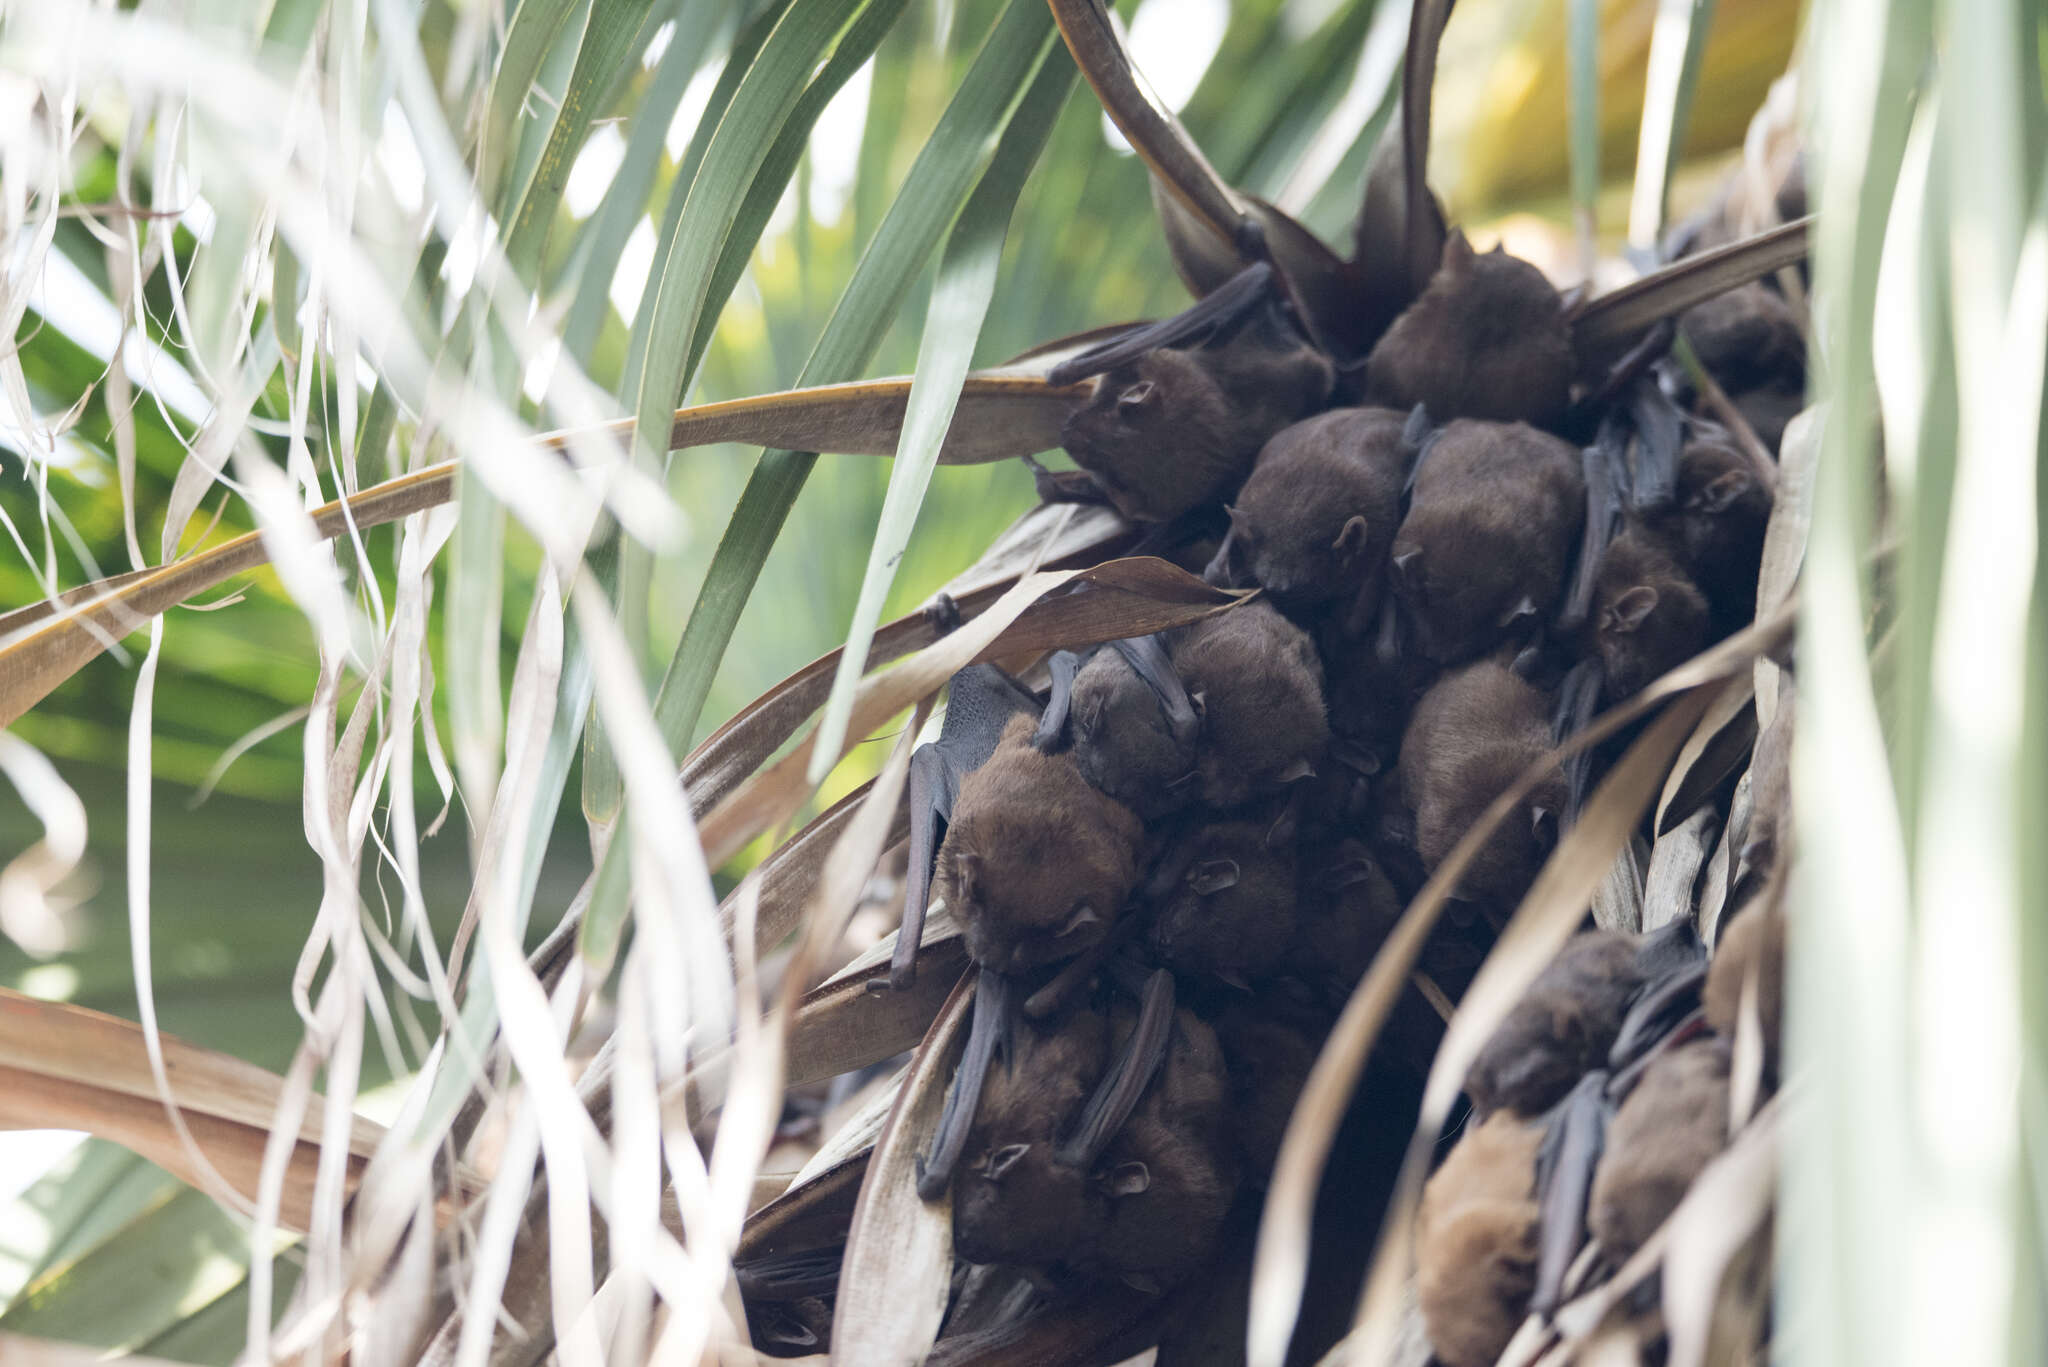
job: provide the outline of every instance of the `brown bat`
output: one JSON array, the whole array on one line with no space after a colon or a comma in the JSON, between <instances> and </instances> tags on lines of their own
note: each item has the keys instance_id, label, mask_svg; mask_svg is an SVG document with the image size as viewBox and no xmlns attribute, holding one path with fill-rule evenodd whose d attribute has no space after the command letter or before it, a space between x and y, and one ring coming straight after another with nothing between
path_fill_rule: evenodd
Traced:
<instances>
[{"instance_id":1,"label":"brown bat","mask_svg":"<svg viewBox=\"0 0 2048 1367\"><path fill-rule=\"evenodd\" d=\"M1418 702L1401 744L1399 769L1402 793L1415 818L1415 848L1426 870L1434 871L1490 803L1552 749L1552 709L1544 695L1504 665L1484 659L1445 676ZM1568 793L1564 773L1555 768L1522 802L1519 813L1500 824L1461 878L1457 893L1463 899L1510 906L1522 895L1553 842Z\"/></svg>"},{"instance_id":2,"label":"brown bat","mask_svg":"<svg viewBox=\"0 0 2048 1367\"><path fill-rule=\"evenodd\" d=\"M1307 984L1313 996L1328 1009L1339 1009L1349 997L1405 908L1405 901L1364 842L1347 838L1320 855L1302 859L1297 904L1297 932L1282 969Z\"/></svg>"},{"instance_id":3,"label":"brown bat","mask_svg":"<svg viewBox=\"0 0 2048 1367\"><path fill-rule=\"evenodd\" d=\"M1773 504L1772 493L1757 479L1748 459L1721 428L1696 423L1694 436L1685 444L1679 460L1677 496L1671 510L1645 519L1705 596L1712 611L1715 636L1724 635L1752 621L1764 538Z\"/></svg>"},{"instance_id":4,"label":"brown bat","mask_svg":"<svg viewBox=\"0 0 2048 1367\"><path fill-rule=\"evenodd\" d=\"M1575 935L1535 980L1519 1002L1508 1012L1475 1060L1465 1082L1466 1092L1481 1115L1503 1110L1529 1117L1539 1116L1564 1099L1581 1077L1605 1064L1634 997L1646 982L1636 937L1617 932L1593 931Z\"/></svg>"},{"instance_id":5,"label":"brown bat","mask_svg":"<svg viewBox=\"0 0 2048 1367\"><path fill-rule=\"evenodd\" d=\"M1766 387L1805 388L1806 345L1795 311L1779 292L1762 282L1753 282L1725 292L1690 309L1680 318L1680 330L1703 366L1731 396Z\"/></svg>"},{"instance_id":6,"label":"brown bat","mask_svg":"<svg viewBox=\"0 0 2048 1367\"><path fill-rule=\"evenodd\" d=\"M1470 1126L1425 1187L1415 1226L1418 1299L1429 1340L1444 1367L1488 1367L1496 1360L1526 1316L1536 1277L1538 1222L1535 1170L1544 1127L1502 1112Z\"/></svg>"},{"instance_id":7,"label":"brown bat","mask_svg":"<svg viewBox=\"0 0 2048 1367\"><path fill-rule=\"evenodd\" d=\"M1632 1255L1675 1208L1697 1176L1726 1143L1729 1112L1729 1060L1725 1041L1707 1038L1664 1050L1650 1064L1609 1124L1603 1153L1593 1183L1587 1220L1607 1259L1618 1265Z\"/></svg>"},{"instance_id":8,"label":"brown bat","mask_svg":"<svg viewBox=\"0 0 2048 1367\"><path fill-rule=\"evenodd\" d=\"M1171 636L1172 663L1202 719L1196 763L1199 796L1210 808L1229 809L1277 792L1312 773L1327 747L1329 735L1322 692L1322 666L1309 636L1268 603L1252 600L1179 629Z\"/></svg>"},{"instance_id":9,"label":"brown bat","mask_svg":"<svg viewBox=\"0 0 2048 1367\"><path fill-rule=\"evenodd\" d=\"M1061 443L1104 498L1132 521L1162 522L1228 495L1247 475L1261 446L1281 428L1327 405L1335 382L1335 367L1300 332L1260 264L1205 299L1179 318L1125 335L1053 370L1053 383L1070 383L1096 375L1092 395L1062 424ZM1042 495L1075 496L1077 482L1053 477L1040 481ZM1233 293L1233 286L1255 276L1254 284Z\"/></svg>"},{"instance_id":10,"label":"brown bat","mask_svg":"<svg viewBox=\"0 0 2048 1367\"><path fill-rule=\"evenodd\" d=\"M1422 294L1396 319L1368 356L1366 390L1369 401L1405 411L1422 403L1434 419L1473 418L1554 426L1565 416L1575 364L1565 302L1539 269L1501 250L1477 255L1460 231L1446 237L1439 268Z\"/></svg>"},{"instance_id":11,"label":"brown bat","mask_svg":"<svg viewBox=\"0 0 2048 1367\"><path fill-rule=\"evenodd\" d=\"M1137 881L1142 826L1134 813L1088 784L1069 755L1045 755L1031 744L1036 719L1024 712L1009 720L990 759L963 779L937 860L933 889L960 922L969 953L976 962L1008 973L1071 959L1106 935Z\"/></svg>"},{"instance_id":12,"label":"brown bat","mask_svg":"<svg viewBox=\"0 0 2048 1367\"><path fill-rule=\"evenodd\" d=\"M1243 575L1291 608L1313 608L1338 600L1362 626L1376 606L1388 548L1400 519L1402 495L1413 449L1407 438L1408 416L1391 409L1343 408L1286 427L1268 442L1230 509L1231 531L1208 572L1212 581L1233 582Z\"/></svg>"},{"instance_id":13,"label":"brown bat","mask_svg":"<svg viewBox=\"0 0 2048 1367\"><path fill-rule=\"evenodd\" d=\"M1182 838L1190 845L1185 872L1160 899L1153 914L1148 940L1159 961L1180 974L1215 978L1247 991L1251 980L1267 977L1284 958L1296 933L1296 854L1291 831L1277 831L1273 813L1256 817L1207 823Z\"/></svg>"},{"instance_id":14,"label":"brown bat","mask_svg":"<svg viewBox=\"0 0 2048 1367\"><path fill-rule=\"evenodd\" d=\"M1097 652L1075 671L1076 657L1064 651L1053 659L1053 695L1033 740L1042 749L1052 748L1070 737L1074 761L1087 782L1150 822L1180 808L1196 797L1194 770L1199 719L1162 643L1153 636L1112 643Z\"/></svg>"},{"instance_id":15,"label":"brown bat","mask_svg":"<svg viewBox=\"0 0 2048 1367\"><path fill-rule=\"evenodd\" d=\"M1588 648L1601 661L1604 696L1611 703L1630 697L1664 673L1696 655L1709 643L1711 632L1707 601L1653 533L1639 525L1630 525L1607 547L1595 584L1592 608L1586 631Z\"/></svg>"},{"instance_id":16,"label":"brown bat","mask_svg":"<svg viewBox=\"0 0 2048 1367\"><path fill-rule=\"evenodd\" d=\"M1457 664L1486 651L1519 626L1534 627L1549 616L1562 594L1568 566L1586 514L1581 454L1560 440L1523 424L1456 421L1439 430L1426 444L1416 466L1410 506L1392 545L1393 587L1409 617L1424 655L1444 665Z\"/></svg>"},{"instance_id":17,"label":"brown bat","mask_svg":"<svg viewBox=\"0 0 2048 1367\"><path fill-rule=\"evenodd\" d=\"M1103 1267L1140 1289L1155 1290L1195 1269L1214 1252L1225 1216L1236 1191L1237 1172L1227 1127L1228 1075L1214 1030L1184 1008L1173 1015L1171 1037L1163 1064L1139 1103L1108 1145L1097 1168L1114 1201L1099 1245Z\"/></svg>"},{"instance_id":18,"label":"brown bat","mask_svg":"<svg viewBox=\"0 0 2048 1367\"><path fill-rule=\"evenodd\" d=\"M1265 992L1247 1002L1233 1004L1215 1019L1215 1032L1227 1065L1230 1088L1230 1114L1245 1181L1262 1188L1269 1177L1287 1125L1325 1033L1319 1022L1275 992Z\"/></svg>"}]
</instances>

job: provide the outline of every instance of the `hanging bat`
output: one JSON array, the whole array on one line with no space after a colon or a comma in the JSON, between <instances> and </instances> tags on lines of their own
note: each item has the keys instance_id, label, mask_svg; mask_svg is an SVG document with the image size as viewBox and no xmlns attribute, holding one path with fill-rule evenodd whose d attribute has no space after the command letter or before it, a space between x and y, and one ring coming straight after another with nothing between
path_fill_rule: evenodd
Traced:
<instances>
[{"instance_id":1,"label":"hanging bat","mask_svg":"<svg viewBox=\"0 0 2048 1367\"><path fill-rule=\"evenodd\" d=\"M1663 1051L1654 1059L1619 1108L1607 1130L1605 1146L1593 1183L1586 1221L1607 1259L1617 1265L1627 1260L1675 1208L1697 1176L1726 1143L1729 1112L1729 1058L1725 1041L1706 1038Z\"/></svg>"},{"instance_id":2,"label":"hanging bat","mask_svg":"<svg viewBox=\"0 0 2048 1367\"><path fill-rule=\"evenodd\" d=\"M1215 978L1247 992L1251 981L1267 977L1283 959L1296 932L1296 853L1291 831L1275 835L1275 813L1267 812L1249 818L1209 822L1181 837L1191 848L1184 873L1158 901L1152 916L1148 942L1161 963L1184 975Z\"/></svg>"},{"instance_id":3,"label":"hanging bat","mask_svg":"<svg viewBox=\"0 0 2048 1367\"><path fill-rule=\"evenodd\" d=\"M1539 691L1500 663L1485 659L1445 676L1418 702L1401 744L1399 770L1402 794L1414 816L1416 850L1425 869L1433 871L1491 802L1551 750L1551 705ZM1510 906L1520 897L1554 841L1568 791L1562 770L1556 770L1524 799L1519 815L1502 822L1463 875L1456 894L1463 899Z\"/></svg>"},{"instance_id":4,"label":"hanging bat","mask_svg":"<svg viewBox=\"0 0 2048 1367\"><path fill-rule=\"evenodd\" d=\"M1209 808L1229 809L1274 793L1311 774L1327 747L1329 735L1323 700L1321 662L1309 637L1268 603L1252 600L1179 629L1170 636L1171 661L1202 721L1196 753L1198 796Z\"/></svg>"},{"instance_id":5,"label":"hanging bat","mask_svg":"<svg viewBox=\"0 0 2048 1367\"><path fill-rule=\"evenodd\" d=\"M1527 1314L1535 1283L1539 1225L1535 1172L1544 1127L1502 1111L1468 1128L1425 1187L1415 1227L1417 1295L1428 1339L1443 1367L1486 1367L1495 1362Z\"/></svg>"},{"instance_id":6,"label":"hanging bat","mask_svg":"<svg viewBox=\"0 0 2048 1367\"><path fill-rule=\"evenodd\" d=\"M1603 694L1610 703L1630 697L1667 671L1695 656L1710 642L1711 630L1707 601L1653 533L1638 524L1627 526L1606 550L1596 581L1586 647L1601 661Z\"/></svg>"},{"instance_id":7,"label":"hanging bat","mask_svg":"<svg viewBox=\"0 0 2048 1367\"><path fill-rule=\"evenodd\" d=\"M1566 570L1586 515L1582 458L1571 446L1532 427L1460 420L1437 431L1417 460L1409 510L1394 538L1391 553L1393 585L1423 653L1442 665L1457 664L1484 652L1518 628L1535 628L1548 616L1563 592Z\"/></svg>"},{"instance_id":8,"label":"hanging bat","mask_svg":"<svg viewBox=\"0 0 2048 1367\"><path fill-rule=\"evenodd\" d=\"M1678 326L1702 365L1732 397L1758 388L1774 387L1804 391L1807 347L1795 311L1780 293L1763 282L1753 282L1725 292L1684 312Z\"/></svg>"},{"instance_id":9,"label":"hanging bat","mask_svg":"<svg viewBox=\"0 0 2048 1367\"><path fill-rule=\"evenodd\" d=\"M1237 1187L1237 1170L1227 1126L1228 1078L1223 1055L1212 1028L1185 1009L1172 1013L1170 1045L1150 1087L1108 1144L1099 1167L1113 1200L1099 1247L1104 1268L1138 1289L1154 1293L1197 1268L1212 1256Z\"/></svg>"},{"instance_id":10,"label":"hanging bat","mask_svg":"<svg viewBox=\"0 0 2048 1367\"><path fill-rule=\"evenodd\" d=\"M977 963L1006 972L1019 972L1069 959L1106 935L1136 883L1143 829L1135 813L1089 785L1068 754L1047 755L1030 743L1037 721L1029 712L1012 716L988 761L962 779L938 854L932 888L960 922L968 951Z\"/></svg>"},{"instance_id":11,"label":"hanging bat","mask_svg":"<svg viewBox=\"0 0 2048 1367\"><path fill-rule=\"evenodd\" d=\"M1326 1032L1320 1020L1303 1011L1278 992L1269 991L1226 1008L1215 1020L1214 1030L1226 1064L1230 1090L1228 1111L1245 1182L1262 1188L1269 1177L1287 1125Z\"/></svg>"},{"instance_id":12,"label":"hanging bat","mask_svg":"<svg viewBox=\"0 0 2048 1367\"><path fill-rule=\"evenodd\" d=\"M1526 1117L1540 1116L1565 1099L1582 1076L1605 1065L1633 998L1645 981L1635 937L1610 930L1576 934L1541 972L1518 1003L1508 1012L1473 1062L1464 1085L1478 1115L1506 1111Z\"/></svg>"},{"instance_id":13,"label":"hanging bat","mask_svg":"<svg viewBox=\"0 0 2048 1367\"><path fill-rule=\"evenodd\" d=\"M1067 651L1054 658L1052 696L1033 741L1043 751L1071 742L1073 759L1084 779L1149 822L1169 814L1195 798L1194 772L1199 719L1162 642L1155 636L1114 641L1081 664Z\"/></svg>"},{"instance_id":14,"label":"hanging bat","mask_svg":"<svg viewBox=\"0 0 2048 1367\"><path fill-rule=\"evenodd\" d=\"M1324 852L1301 858L1297 903L1297 931L1281 970L1302 981L1326 1009L1337 1010L1346 1002L1403 911L1406 903L1366 844L1347 838Z\"/></svg>"},{"instance_id":15,"label":"hanging bat","mask_svg":"<svg viewBox=\"0 0 2048 1367\"><path fill-rule=\"evenodd\" d=\"M1670 511L1646 519L1709 602L1715 637L1723 636L1754 619L1757 584L1764 538L1773 504L1772 492L1757 479L1748 459L1721 428L1696 422L1693 437L1685 444L1679 462L1676 499Z\"/></svg>"},{"instance_id":16,"label":"hanging bat","mask_svg":"<svg viewBox=\"0 0 2048 1367\"><path fill-rule=\"evenodd\" d=\"M1246 476L1261 446L1278 430L1326 405L1335 382L1335 367L1302 335L1264 262L1258 263L1175 319L1124 335L1054 368L1049 377L1055 385L1096 377L1089 399L1064 421L1060 441L1081 469L1079 479L1056 476L1040 480L1041 496L1103 498L1134 522L1164 522L1229 494Z\"/></svg>"},{"instance_id":17,"label":"hanging bat","mask_svg":"<svg viewBox=\"0 0 2048 1367\"><path fill-rule=\"evenodd\" d=\"M1408 417L1392 409L1342 408L1309 418L1283 429L1267 443L1229 511L1231 528L1207 575L1215 583L1248 578L1288 608L1312 609L1337 601L1361 624L1370 620L1376 607L1387 551L1400 518L1403 490L1413 450L1407 439Z\"/></svg>"},{"instance_id":18,"label":"hanging bat","mask_svg":"<svg viewBox=\"0 0 2048 1367\"><path fill-rule=\"evenodd\" d=\"M1461 231L1452 231L1445 241L1439 268L1422 294L1397 318L1370 353L1365 370L1368 401L1405 411L1422 403L1434 419L1473 418L1556 426L1566 414L1575 364L1569 323L1562 298L1539 269L1497 248L1488 254L1475 254Z\"/></svg>"}]
</instances>

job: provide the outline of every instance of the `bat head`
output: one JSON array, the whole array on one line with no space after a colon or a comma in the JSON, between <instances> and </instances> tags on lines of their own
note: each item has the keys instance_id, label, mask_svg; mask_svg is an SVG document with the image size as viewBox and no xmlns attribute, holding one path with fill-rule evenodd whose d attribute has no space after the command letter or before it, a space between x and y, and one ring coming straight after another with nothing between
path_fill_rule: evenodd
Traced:
<instances>
[{"instance_id":1,"label":"bat head","mask_svg":"<svg viewBox=\"0 0 2048 1367\"><path fill-rule=\"evenodd\" d=\"M1165 521L1214 498L1248 466L1252 452L1238 450L1237 417L1204 352L1160 348L1097 377L1091 398L1064 421L1060 441L1078 465L1091 473L1120 512L1134 521Z\"/></svg>"},{"instance_id":2,"label":"bat head","mask_svg":"<svg viewBox=\"0 0 2048 1367\"><path fill-rule=\"evenodd\" d=\"M1634 936L1598 931L1574 936L1536 979L1482 1048L1466 1077L1465 1090L1478 1111L1489 1114L1499 1109L1533 1118L1564 1098L1581 1076L1605 1062L1634 994L1643 982Z\"/></svg>"},{"instance_id":3,"label":"bat head","mask_svg":"<svg viewBox=\"0 0 2048 1367\"><path fill-rule=\"evenodd\" d=\"M1339 409L1289 426L1269 440L1230 511L1235 558L1254 582L1290 605L1314 606L1355 590L1380 567L1400 512L1401 487L1409 454L1402 441L1404 416L1384 409Z\"/></svg>"},{"instance_id":4,"label":"bat head","mask_svg":"<svg viewBox=\"0 0 2048 1367\"><path fill-rule=\"evenodd\" d=\"M1709 609L1705 597L1651 535L1633 527L1609 545L1598 576L1589 624L1603 668L1605 694L1614 702L1632 695L1668 670L1698 654L1710 637Z\"/></svg>"},{"instance_id":5,"label":"bat head","mask_svg":"<svg viewBox=\"0 0 2048 1367\"><path fill-rule=\"evenodd\" d=\"M1422 294L1399 316L1369 354L1366 367L1367 393L1372 402L1406 410L1421 402L1439 419L1465 417L1555 425L1566 412L1574 366L1569 323L1562 298L1539 269L1501 250L1476 254L1459 231L1446 238L1439 268Z\"/></svg>"},{"instance_id":6,"label":"bat head","mask_svg":"<svg viewBox=\"0 0 2048 1367\"><path fill-rule=\"evenodd\" d=\"M1210 807L1225 811L1282 790L1312 774L1328 745L1329 731L1322 692L1321 662L1309 637L1268 603L1254 600L1201 620L1185 630L1171 645L1173 663L1203 719L1196 757L1201 799Z\"/></svg>"},{"instance_id":7,"label":"bat head","mask_svg":"<svg viewBox=\"0 0 2048 1367\"><path fill-rule=\"evenodd\" d=\"M933 888L960 921L969 952L976 961L1008 973L1070 959L1102 939L1137 881L1136 852L1143 833L1138 818L1127 808L1097 791L1082 777L1070 754L1044 755L1029 744L1034 720L1021 714L1009 723L991 760L965 777L938 859Z\"/></svg>"},{"instance_id":8,"label":"bat head","mask_svg":"<svg viewBox=\"0 0 2048 1367\"><path fill-rule=\"evenodd\" d=\"M1761 282L1753 282L1725 292L1690 309L1680 319L1680 329L1703 365L1731 395L1766 386L1804 388L1806 345L1797 315L1782 294Z\"/></svg>"},{"instance_id":9,"label":"bat head","mask_svg":"<svg viewBox=\"0 0 2048 1367\"><path fill-rule=\"evenodd\" d=\"M1183 877L1155 911L1149 940L1163 963L1183 973L1215 976L1234 984L1268 975L1286 953L1296 928L1296 885L1295 854L1292 839L1272 840L1272 820L1212 822L1193 836L1197 854Z\"/></svg>"},{"instance_id":10,"label":"bat head","mask_svg":"<svg viewBox=\"0 0 2048 1367\"><path fill-rule=\"evenodd\" d=\"M1753 616L1758 568L1773 501L1771 493L1755 476L1748 459L1725 433L1710 427L1686 443L1681 454L1674 508L1654 521L1652 527L1671 547L1680 563L1707 596L1720 622L1731 627Z\"/></svg>"},{"instance_id":11,"label":"bat head","mask_svg":"<svg viewBox=\"0 0 2048 1367\"><path fill-rule=\"evenodd\" d=\"M1070 717L1074 760L1082 776L1094 787L1149 820L1171 813L1194 797L1195 744L1192 737L1176 737L1155 694L1117 650L1099 650L1075 677Z\"/></svg>"}]
</instances>

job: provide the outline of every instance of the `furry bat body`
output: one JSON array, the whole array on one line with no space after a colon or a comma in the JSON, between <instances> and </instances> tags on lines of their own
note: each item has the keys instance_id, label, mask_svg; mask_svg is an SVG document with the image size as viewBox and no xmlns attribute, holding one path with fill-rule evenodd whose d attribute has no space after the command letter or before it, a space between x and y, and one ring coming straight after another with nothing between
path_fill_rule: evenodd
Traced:
<instances>
[{"instance_id":1,"label":"furry bat body","mask_svg":"<svg viewBox=\"0 0 2048 1367\"><path fill-rule=\"evenodd\" d=\"M1725 1042L1707 1038L1668 1049L1653 1060L1610 1123L1603 1154L1593 1182L1587 1221L1605 1256L1617 1265L1633 1254L1675 1208L1695 1178L1725 1145L1729 1112L1729 1063Z\"/></svg>"},{"instance_id":2,"label":"furry bat body","mask_svg":"<svg viewBox=\"0 0 2048 1367\"><path fill-rule=\"evenodd\" d=\"M1070 738L1075 765L1090 784L1150 822L1171 813L1195 798L1194 769L1199 718L1161 642L1151 636L1098 649L1073 675L1062 696L1062 674L1071 666L1055 660L1055 696L1034 740L1043 749L1051 748Z\"/></svg>"},{"instance_id":3,"label":"furry bat body","mask_svg":"<svg viewBox=\"0 0 2048 1367\"><path fill-rule=\"evenodd\" d=\"M1392 552L1394 588L1413 623L1422 652L1442 665L1457 664L1485 652L1518 626L1536 627L1557 604L1586 513L1581 455L1568 444L1526 425L1455 421L1430 438L1417 462L1409 510L1394 538Z\"/></svg>"},{"instance_id":4,"label":"furry bat body","mask_svg":"<svg viewBox=\"0 0 2048 1367\"><path fill-rule=\"evenodd\" d=\"M1712 637L1708 602L1655 535L1639 525L1630 525L1606 548L1596 580L1587 631L1589 649L1601 662L1604 694L1609 703L1623 700L1703 649Z\"/></svg>"},{"instance_id":5,"label":"furry bat body","mask_svg":"<svg viewBox=\"0 0 2048 1367\"><path fill-rule=\"evenodd\" d=\"M1469 1127L1426 1186L1416 1220L1417 1291L1427 1335L1444 1367L1485 1367L1496 1360L1524 1318L1535 1286L1538 1228L1535 1169L1543 1134L1542 1126L1502 1112Z\"/></svg>"},{"instance_id":6,"label":"furry bat body","mask_svg":"<svg viewBox=\"0 0 2048 1367\"><path fill-rule=\"evenodd\" d=\"M1153 913L1149 941L1159 960L1174 971L1199 977L1215 977L1237 988L1269 975L1280 963L1296 933L1296 853L1291 832L1276 832L1274 819L1264 817L1208 823L1185 836L1192 856L1182 877L1165 893Z\"/></svg>"},{"instance_id":7,"label":"furry bat body","mask_svg":"<svg viewBox=\"0 0 2048 1367\"><path fill-rule=\"evenodd\" d=\"M1173 665L1202 719L1195 766L1200 800L1213 809L1227 810L1279 791L1312 773L1328 745L1329 733L1322 691L1322 664L1309 637L1268 603L1251 601L1177 630L1170 645Z\"/></svg>"},{"instance_id":8,"label":"furry bat body","mask_svg":"<svg viewBox=\"0 0 2048 1367\"><path fill-rule=\"evenodd\" d=\"M1773 495L1758 479L1747 458L1724 432L1709 426L1686 443L1679 460L1677 496L1672 510L1648 520L1712 608L1714 635L1726 635L1754 618L1757 581L1765 534L1773 504Z\"/></svg>"},{"instance_id":9,"label":"furry bat body","mask_svg":"<svg viewBox=\"0 0 2048 1367\"><path fill-rule=\"evenodd\" d=\"M1565 416L1575 364L1563 298L1538 269L1500 249L1482 255L1474 252L1460 231L1446 238L1440 264L1425 291L1395 320L1367 357L1367 399L1405 411L1420 403L1439 421L1464 417L1555 426Z\"/></svg>"},{"instance_id":10,"label":"furry bat body","mask_svg":"<svg viewBox=\"0 0 2048 1367\"><path fill-rule=\"evenodd\" d=\"M1416 849L1425 868L1433 871L1491 802L1552 748L1551 706L1543 694L1502 664L1486 659L1443 677L1418 703L1402 742L1399 768L1402 791L1415 820ZM1524 891L1552 844L1567 795L1564 773L1557 769L1523 801L1520 817L1502 823L1462 878L1457 894L1467 899L1509 905Z\"/></svg>"}]
</instances>

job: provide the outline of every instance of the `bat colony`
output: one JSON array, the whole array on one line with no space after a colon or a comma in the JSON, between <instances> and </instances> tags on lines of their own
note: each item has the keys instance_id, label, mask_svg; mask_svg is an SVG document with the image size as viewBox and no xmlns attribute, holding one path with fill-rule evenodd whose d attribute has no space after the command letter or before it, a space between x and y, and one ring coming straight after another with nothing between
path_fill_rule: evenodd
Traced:
<instances>
[{"instance_id":1,"label":"bat colony","mask_svg":"<svg viewBox=\"0 0 2048 1367\"><path fill-rule=\"evenodd\" d=\"M1563 298L1534 266L1449 233L1435 275L1360 362L1340 363L1317 349L1258 263L1178 319L1134 331L1065 363L1053 380L1093 382L1062 434L1077 470L1037 472L1042 497L1103 500L1150 529L1149 547L1221 585L1260 592L1186 628L1051 658L1041 690L985 663L955 676L941 736L913 758L908 886L891 985L909 986L927 908L944 904L980 971L969 1037L918 1186L926 1200L951 1203L956 1257L1015 1271L1041 1300L1109 1282L1159 1296L1210 1262L1234 1213L1255 1212L1290 1111L1325 1034L1408 901L1493 800L1599 709L1624 699L1752 618L1773 468L1716 421L1674 359L1614 381L1581 371ZM1688 917L1647 936L1588 930L1573 940L1496 1032L1466 1079L1471 1114L1427 1187L1417 1226L1418 1296L1432 1348L1446 1367L1491 1363L1526 1316L1554 1309L1588 1265L1616 1268L1668 1214L1728 1136L1733 1042L1761 1023L1765 1088L1775 1083L1783 934L1774 869L1785 841L1787 704L1759 744L1735 886L1712 959ZM1471 862L1390 1028L1424 1062L1454 1001L1616 748L1540 782ZM1697 306L1678 330L1770 450L1804 395L1804 344L1796 305L1764 282ZM756 1270L747 1284L758 1301L830 1297L830 1281L795 1267ZM1680 236L1680 250L1713 245L1712 216Z\"/></svg>"}]
</instances>

